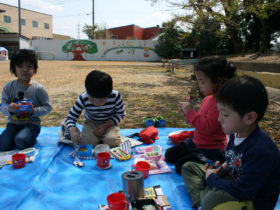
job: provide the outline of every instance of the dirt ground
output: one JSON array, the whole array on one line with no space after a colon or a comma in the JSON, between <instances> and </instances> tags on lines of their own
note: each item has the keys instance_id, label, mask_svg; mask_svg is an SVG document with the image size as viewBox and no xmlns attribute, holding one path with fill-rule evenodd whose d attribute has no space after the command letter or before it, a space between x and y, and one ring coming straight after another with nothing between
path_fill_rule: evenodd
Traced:
<instances>
[{"instance_id":1,"label":"dirt ground","mask_svg":"<svg viewBox=\"0 0 280 210\"><path fill-rule=\"evenodd\" d=\"M53 111L49 114L42 117L42 126L58 126L63 121L79 95L84 89L84 80L86 76L91 70L98 69L107 72L112 76L114 83L114 88L121 92L124 102L127 115L121 124L121 128L136 128L143 127L143 119L148 116L154 117L158 115L163 116L166 120L167 127L192 127L184 121L178 110L178 105L179 101L184 101L187 95L191 95L194 106L198 108L202 97L199 93L196 81L191 79L192 72L191 68L182 68L176 69L176 74L172 75L167 71L167 67L162 67L162 63L144 62L116 62L110 61L106 62L100 61L46 61L40 60L38 72L34 79L46 87L50 97L53 107ZM264 119L260 124L269 134L280 147L280 104L270 100L269 107ZM9 73L9 61L0 62L0 75L1 79L0 84L1 90L6 82L16 78ZM1 113L0 123L0 127L5 127L7 122L5 117ZM82 123L82 117L80 117L80 123Z\"/></svg>"}]
</instances>

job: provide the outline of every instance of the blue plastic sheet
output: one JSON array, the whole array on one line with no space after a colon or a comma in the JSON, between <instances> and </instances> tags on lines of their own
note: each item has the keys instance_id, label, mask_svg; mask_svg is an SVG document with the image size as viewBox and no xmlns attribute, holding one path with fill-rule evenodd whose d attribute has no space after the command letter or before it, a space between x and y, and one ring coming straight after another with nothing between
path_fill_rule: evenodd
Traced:
<instances>
[{"instance_id":1,"label":"blue plastic sheet","mask_svg":"<svg viewBox=\"0 0 280 210\"><path fill-rule=\"evenodd\" d=\"M38 143L34 146L40 150L34 163L29 163L23 168L19 169L15 169L10 165L3 166L0 170L0 209L26 209L30 210L47 209L97 209L99 204L107 204L106 197L110 194L122 190L122 183L121 174L131 169L133 159L122 161L111 159L113 167L107 170L101 170L96 167L96 160L83 160L85 166L80 168L73 166L73 159L68 154L74 150L71 146L65 145L57 145L59 127L42 127L41 132L38 138ZM164 174L150 175L144 182L145 187L160 185L169 202L173 209L178 210L184 209L185 210L191 209L191 202L184 185L182 177L176 173L173 165L169 165L173 172L168 174ZM155 141L154 145L160 145L164 151L171 146L167 144L168 137L168 133L183 129L177 128L158 128L160 139ZM138 129L125 129L121 130L121 134L125 136L141 131L142 127ZM280 202L279 200L275 209L280 209ZM3 127L0 131L2 133Z\"/></svg>"}]
</instances>

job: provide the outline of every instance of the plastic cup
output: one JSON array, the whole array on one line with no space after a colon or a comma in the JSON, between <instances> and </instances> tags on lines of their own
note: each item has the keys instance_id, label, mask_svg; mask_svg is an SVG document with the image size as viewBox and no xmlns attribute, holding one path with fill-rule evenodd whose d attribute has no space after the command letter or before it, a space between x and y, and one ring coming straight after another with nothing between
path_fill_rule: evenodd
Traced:
<instances>
[{"instance_id":1,"label":"plastic cup","mask_svg":"<svg viewBox=\"0 0 280 210\"><path fill-rule=\"evenodd\" d=\"M135 170L137 171L139 171L143 172L144 176L144 178L147 178L149 174L150 166L150 164L146 161L139 161L135 164L137 165L132 165L133 170L135 166Z\"/></svg>"},{"instance_id":2,"label":"plastic cup","mask_svg":"<svg viewBox=\"0 0 280 210\"><path fill-rule=\"evenodd\" d=\"M17 169L20 168L24 167L26 163L26 155L24 154L14 154L12 157L12 163L13 167Z\"/></svg>"},{"instance_id":3,"label":"plastic cup","mask_svg":"<svg viewBox=\"0 0 280 210\"><path fill-rule=\"evenodd\" d=\"M98 167L103 169L109 167L110 161L110 153L108 152L99 152L97 155L97 165Z\"/></svg>"},{"instance_id":4,"label":"plastic cup","mask_svg":"<svg viewBox=\"0 0 280 210\"><path fill-rule=\"evenodd\" d=\"M125 194L121 193L113 193L108 196L107 197L107 201L109 209L110 210L128 210L129 208L129 202L127 201L126 200Z\"/></svg>"}]
</instances>

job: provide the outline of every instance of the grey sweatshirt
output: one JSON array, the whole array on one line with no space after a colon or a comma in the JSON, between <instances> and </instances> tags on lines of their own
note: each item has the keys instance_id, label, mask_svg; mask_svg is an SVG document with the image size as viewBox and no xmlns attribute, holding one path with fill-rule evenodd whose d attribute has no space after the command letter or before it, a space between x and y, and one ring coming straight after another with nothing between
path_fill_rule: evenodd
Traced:
<instances>
[{"instance_id":1,"label":"grey sweatshirt","mask_svg":"<svg viewBox=\"0 0 280 210\"><path fill-rule=\"evenodd\" d=\"M20 85L17 81L18 80L14 80L9 82L7 82L2 91L1 100L1 111L4 115L8 116L8 122L10 123L23 124L29 123L37 125L41 126L40 125L41 123L40 116L45 115L51 111L52 109L51 103L47 92L45 88L39 83L33 80L31 84L27 87L24 87ZM13 102L14 102L17 97L18 99L18 93L23 91L24 95L24 99L31 100L33 101L34 112L32 116L30 116L26 119L22 120L20 119L16 119L16 117L8 111L8 105Z\"/></svg>"}]
</instances>

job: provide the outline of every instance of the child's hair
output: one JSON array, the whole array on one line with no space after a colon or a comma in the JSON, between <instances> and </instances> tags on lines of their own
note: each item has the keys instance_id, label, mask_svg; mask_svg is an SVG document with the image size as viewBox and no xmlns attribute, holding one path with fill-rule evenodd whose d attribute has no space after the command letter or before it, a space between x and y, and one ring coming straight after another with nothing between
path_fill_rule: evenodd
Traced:
<instances>
[{"instance_id":1,"label":"child's hair","mask_svg":"<svg viewBox=\"0 0 280 210\"><path fill-rule=\"evenodd\" d=\"M32 65L33 65L34 69L34 74L36 74L38 67L38 61L36 53L32 50L24 49L22 49L18 51L11 57L10 64L10 72L16 76L16 66L22 65L24 63L28 63Z\"/></svg>"},{"instance_id":2,"label":"child's hair","mask_svg":"<svg viewBox=\"0 0 280 210\"><path fill-rule=\"evenodd\" d=\"M235 76L235 74L236 68L230 63L229 63L225 57L215 56L208 56L210 57L205 57L200 59L196 68L196 71L200 71L204 73L206 76L210 78L213 83L217 85L217 90L226 80L230 79Z\"/></svg>"},{"instance_id":3,"label":"child's hair","mask_svg":"<svg viewBox=\"0 0 280 210\"><path fill-rule=\"evenodd\" d=\"M251 111L255 111L258 115L257 121L260 121L263 117L265 113L266 109L268 105L268 95L266 89L260 80L246 75L242 76L233 78L228 81L218 90L217 97L217 102L230 106L235 111L242 117L247 113Z\"/></svg>"},{"instance_id":4,"label":"child's hair","mask_svg":"<svg viewBox=\"0 0 280 210\"><path fill-rule=\"evenodd\" d=\"M97 70L92 70L87 76L85 80L85 87L88 94L92 97L99 98L103 98L107 97L111 94L113 87L113 83L112 79L110 75L104 72Z\"/></svg>"}]
</instances>

